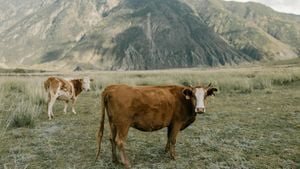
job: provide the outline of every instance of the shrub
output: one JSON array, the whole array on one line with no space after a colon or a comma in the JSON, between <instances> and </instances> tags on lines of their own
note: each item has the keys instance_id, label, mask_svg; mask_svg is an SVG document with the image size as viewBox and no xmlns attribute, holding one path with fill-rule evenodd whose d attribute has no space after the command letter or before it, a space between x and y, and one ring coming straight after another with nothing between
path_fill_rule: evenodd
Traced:
<instances>
[{"instance_id":1,"label":"shrub","mask_svg":"<svg viewBox=\"0 0 300 169\"><path fill-rule=\"evenodd\" d=\"M276 76L272 76L272 84L277 85L287 85L300 79L296 76L292 74L285 73L285 74L278 75Z\"/></svg>"},{"instance_id":2,"label":"shrub","mask_svg":"<svg viewBox=\"0 0 300 169\"><path fill-rule=\"evenodd\" d=\"M24 127L34 127L34 119L41 113L46 101L45 97L45 93L42 89L41 81L34 81L36 80L28 81L22 80L14 78L8 78L4 81L0 81L0 92L1 90L0 99L1 103L0 104L1 118L5 119L6 123L1 125L6 130L7 127L15 128Z\"/></svg>"},{"instance_id":3,"label":"shrub","mask_svg":"<svg viewBox=\"0 0 300 169\"><path fill-rule=\"evenodd\" d=\"M272 84L271 80L270 80L267 78L255 78L257 79L253 79L252 83L253 89L255 89L262 90L267 88L271 88Z\"/></svg>"},{"instance_id":4,"label":"shrub","mask_svg":"<svg viewBox=\"0 0 300 169\"><path fill-rule=\"evenodd\" d=\"M21 82L17 81L19 82L11 81L7 81L1 84L1 86L2 90L6 93L24 93L26 89L25 89L26 87L24 82Z\"/></svg>"},{"instance_id":5,"label":"shrub","mask_svg":"<svg viewBox=\"0 0 300 169\"><path fill-rule=\"evenodd\" d=\"M249 79L237 78L229 78L225 80L224 79L218 83L218 88L219 86L220 91L232 93L235 92L246 94L251 93L253 89Z\"/></svg>"},{"instance_id":6,"label":"shrub","mask_svg":"<svg viewBox=\"0 0 300 169\"><path fill-rule=\"evenodd\" d=\"M13 116L9 126L13 128L29 127L30 128L34 127L34 120L31 114L27 113L23 113L21 114L16 114Z\"/></svg>"},{"instance_id":7,"label":"shrub","mask_svg":"<svg viewBox=\"0 0 300 169\"><path fill-rule=\"evenodd\" d=\"M153 84L146 81L140 81L142 82L138 82L134 85L141 86L146 86L151 85Z\"/></svg>"},{"instance_id":8,"label":"shrub","mask_svg":"<svg viewBox=\"0 0 300 169\"><path fill-rule=\"evenodd\" d=\"M30 127L34 127L34 118L41 110L38 106L31 103L27 101L23 101L17 104L16 108L13 110L12 115L10 119L9 126L13 128L27 127L32 128Z\"/></svg>"},{"instance_id":9,"label":"shrub","mask_svg":"<svg viewBox=\"0 0 300 169\"><path fill-rule=\"evenodd\" d=\"M19 68L17 68L12 71L15 73L26 73L26 70Z\"/></svg>"},{"instance_id":10,"label":"shrub","mask_svg":"<svg viewBox=\"0 0 300 169\"><path fill-rule=\"evenodd\" d=\"M181 80L180 79L179 84L185 86L190 86L191 84L191 82L187 80Z\"/></svg>"}]
</instances>

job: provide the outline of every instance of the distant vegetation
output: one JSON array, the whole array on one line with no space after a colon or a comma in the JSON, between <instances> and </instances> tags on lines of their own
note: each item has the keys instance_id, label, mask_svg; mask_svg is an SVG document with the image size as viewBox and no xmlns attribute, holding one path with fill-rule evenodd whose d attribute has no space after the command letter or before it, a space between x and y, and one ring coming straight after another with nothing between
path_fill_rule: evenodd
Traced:
<instances>
[{"instance_id":1,"label":"distant vegetation","mask_svg":"<svg viewBox=\"0 0 300 169\"><path fill-rule=\"evenodd\" d=\"M19 74L34 73L42 73L46 72L45 70L41 70L25 69L20 68L10 69L6 69L0 68L0 73L14 73Z\"/></svg>"}]
</instances>

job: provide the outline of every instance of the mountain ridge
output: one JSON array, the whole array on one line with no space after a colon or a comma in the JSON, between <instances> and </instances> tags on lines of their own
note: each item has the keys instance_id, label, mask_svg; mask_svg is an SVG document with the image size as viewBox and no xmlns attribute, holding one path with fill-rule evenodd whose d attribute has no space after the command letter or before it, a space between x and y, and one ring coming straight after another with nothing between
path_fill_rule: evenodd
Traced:
<instances>
[{"instance_id":1,"label":"mountain ridge","mask_svg":"<svg viewBox=\"0 0 300 169\"><path fill-rule=\"evenodd\" d=\"M297 26L300 22L299 16L292 16L290 21L283 22L280 18L290 18L289 15L279 14L271 10L264 16L254 10L251 4L240 7L238 3L213 0L209 1L205 0L167 0L163 1L153 0L149 1L143 0L91 0L87 1L77 0L73 1L53 0L29 0L26 7L16 7L21 15L26 15L21 20L17 13L9 15L7 11L0 20L3 24L0 28L0 67L25 67L55 69L73 69L79 66L86 69L117 70L141 70L213 66L238 64L242 62L249 62L257 60L277 60L299 57L300 47L299 37L300 31ZM282 31L278 25L278 21L284 28L292 27L292 31ZM12 0L9 6L13 6L19 0ZM275 27L269 26L271 22ZM31 6L37 7L32 10ZM1 4L5 0L0 0Z\"/></svg>"}]
</instances>

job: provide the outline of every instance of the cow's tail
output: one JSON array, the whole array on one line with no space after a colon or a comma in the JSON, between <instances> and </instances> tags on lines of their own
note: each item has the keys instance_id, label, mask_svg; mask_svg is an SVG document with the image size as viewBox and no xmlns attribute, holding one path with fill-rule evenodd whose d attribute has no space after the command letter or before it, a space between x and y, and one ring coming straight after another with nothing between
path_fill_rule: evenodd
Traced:
<instances>
[{"instance_id":1,"label":"cow's tail","mask_svg":"<svg viewBox=\"0 0 300 169\"><path fill-rule=\"evenodd\" d=\"M100 126L98 132L96 133L97 143L97 152L95 161L95 163L98 158L100 153L102 137L103 137L104 124L105 118L105 109L107 109L107 104L106 95L104 91L103 92L101 97L101 101L100 103L101 107L100 116L101 114Z\"/></svg>"},{"instance_id":2,"label":"cow's tail","mask_svg":"<svg viewBox=\"0 0 300 169\"><path fill-rule=\"evenodd\" d=\"M47 79L44 83L44 88L48 93L50 86L50 84L48 80Z\"/></svg>"}]
</instances>

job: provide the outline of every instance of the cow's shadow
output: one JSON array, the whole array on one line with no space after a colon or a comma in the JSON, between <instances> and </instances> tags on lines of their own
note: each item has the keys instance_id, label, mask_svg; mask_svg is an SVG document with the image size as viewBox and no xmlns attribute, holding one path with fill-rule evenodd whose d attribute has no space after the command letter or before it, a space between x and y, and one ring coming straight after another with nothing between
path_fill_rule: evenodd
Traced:
<instances>
[{"instance_id":1,"label":"cow's shadow","mask_svg":"<svg viewBox=\"0 0 300 169\"><path fill-rule=\"evenodd\" d=\"M132 165L137 165L142 164L149 165L153 165L161 163L165 163L169 161L173 161L170 156L169 152L165 153L165 142L159 142L159 143L147 140L142 139L139 143L136 143L128 142L128 148L126 149L126 153Z\"/></svg>"}]
</instances>

